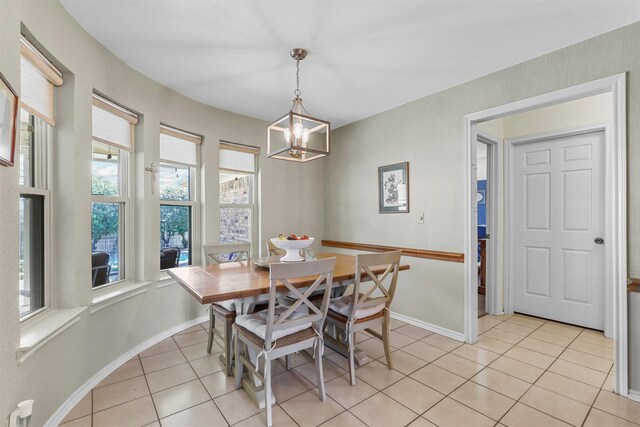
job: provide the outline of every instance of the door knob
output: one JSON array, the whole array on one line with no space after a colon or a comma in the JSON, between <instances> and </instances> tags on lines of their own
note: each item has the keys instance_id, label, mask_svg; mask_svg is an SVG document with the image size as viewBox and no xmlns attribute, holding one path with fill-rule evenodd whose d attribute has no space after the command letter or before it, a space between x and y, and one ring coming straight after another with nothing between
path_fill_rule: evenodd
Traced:
<instances>
[{"instance_id":1,"label":"door knob","mask_svg":"<svg viewBox=\"0 0 640 427\"><path fill-rule=\"evenodd\" d=\"M594 240L595 243L600 245L604 243L604 239L600 237L596 237Z\"/></svg>"}]
</instances>

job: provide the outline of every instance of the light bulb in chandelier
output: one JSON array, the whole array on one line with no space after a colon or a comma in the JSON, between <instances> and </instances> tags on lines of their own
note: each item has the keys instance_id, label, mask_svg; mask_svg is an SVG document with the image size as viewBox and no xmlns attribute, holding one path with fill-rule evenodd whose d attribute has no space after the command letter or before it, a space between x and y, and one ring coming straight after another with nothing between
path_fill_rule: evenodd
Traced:
<instances>
[{"instance_id":1,"label":"light bulb in chandelier","mask_svg":"<svg viewBox=\"0 0 640 427\"><path fill-rule=\"evenodd\" d=\"M296 124L293 128L293 146L301 146L306 147L308 143L310 135L309 129L303 128L301 124ZM292 147L292 133L290 129L286 128L283 133L287 147Z\"/></svg>"}]
</instances>

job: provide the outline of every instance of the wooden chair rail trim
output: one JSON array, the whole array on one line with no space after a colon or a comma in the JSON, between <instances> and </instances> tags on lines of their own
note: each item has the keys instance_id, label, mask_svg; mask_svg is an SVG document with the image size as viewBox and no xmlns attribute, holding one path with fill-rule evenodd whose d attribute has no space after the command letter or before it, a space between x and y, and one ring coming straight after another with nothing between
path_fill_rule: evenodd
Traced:
<instances>
[{"instance_id":1,"label":"wooden chair rail trim","mask_svg":"<svg viewBox=\"0 0 640 427\"><path fill-rule=\"evenodd\" d=\"M406 256L462 263L464 262L464 254L460 253L439 251L420 249L368 244L348 242L329 240L322 240L322 244L323 246L366 251L380 252L400 250L402 251L402 255Z\"/></svg>"},{"instance_id":2,"label":"wooden chair rail trim","mask_svg":"<svg viewBox=\"0 0 640 427\"><path fill-rule=\"evenodd\" d=\"M627 290L631 292L640 292L640 279L630 278L629 279Z\"/></svg>"}]
</instances>

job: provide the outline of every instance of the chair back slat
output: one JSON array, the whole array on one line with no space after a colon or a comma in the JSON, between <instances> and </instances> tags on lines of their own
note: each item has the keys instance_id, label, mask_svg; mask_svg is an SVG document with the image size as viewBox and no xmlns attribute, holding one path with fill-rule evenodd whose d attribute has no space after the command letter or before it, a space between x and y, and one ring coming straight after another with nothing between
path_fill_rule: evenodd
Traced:
<instances>
[{"instance_id":1,"label":"chair back slat","mask_svg":"<svg viewBox=\"0 0 640 427\"><path fill-rule=\"evenodd\" d=\"M265 337L265 346L267 350L271 348L273 332L311 323L317 331L321 331L327 313L336 259L328 258L323 260L295 263L271 264L270 269L270 287L269 304ZM282 312L276 315L275 311L277 292L280 283L298 299L293 304ZM290 279L305 278L314 278L314 282L303 292L291 283ZM324 284L322 303L318 308L309 298L317 290ZM303 315L301 309L307 309Z\"/></svg>"},{"instance_id":2,"label":"chair back slat","mask_svg":"<svg viewBox=\"0 0 640 427\"><path fill-rule=\"evenodd\" d=\"M232 244L225 244L203 245L203 250L207 265L211 261L220 264L230 262L236 262L251 259L251 243L234 243ZM223 257L223 255L230 255L230 257Z\"/></svg>"},{"instance_id":3,"label":"chair back slat","mask_svg":"<svg viewBox=\"0 0 640 427\"><path fill-rule=\"evenodd\" d=\"M286 251L277 247L269 238L266 242L268 256L282 256L286 255Z\"/></svg>"},{"instance_id":4,"label":"chair back slat","mask_svg":"<svg viewBox=\"0 0 640 427\"><path fill-rule=\"evenodd\" d=\"M350 311L349 320L353 320L358 310L378 305L384 303L386 308L389 309L395 293L401 255L401 251L390 252L371 254L361 254L356 256L356 274L354 286L353 303ZM373 273L373 268L386 268L383 272L379 274ZM388 285L384 283L391 274ZM374 295L377 290L378 294Z\"/></svg>"},{"instance_id":5,"label":"chair back slat","mask_svg":"<svg viewBox=\"0 0 640 427\"><path fill-rule=\"evenodd\" d=\"M305 308L315 314L322 315L322 313L309 299L310 297L317 289L326 276L321 274L312 285L308 287L304 294L303 294L286 279L280 279L280 282L286 286L296 299L292 305L285 312L280 315L278 320L275 323L276 325L283 322L301 306Z\"/></svg>"}]
</instances>

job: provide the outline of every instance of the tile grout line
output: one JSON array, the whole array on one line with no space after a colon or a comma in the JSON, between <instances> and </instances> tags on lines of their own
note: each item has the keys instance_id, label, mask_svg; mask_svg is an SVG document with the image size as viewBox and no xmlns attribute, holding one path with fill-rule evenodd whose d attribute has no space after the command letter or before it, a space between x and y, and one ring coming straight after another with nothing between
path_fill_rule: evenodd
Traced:
<instances>
[{"instance_id":1,"label":"tile grout line","mask_svg":"<svg viewBox=\"0 0 640 427\"><path fill-rule=\"evenodd\" d=\"M557 361L564 352L577 338L580 334L578 334L565 348L554 360L538 377L525 392L520 397L508 411L502 416L498 422L501 422L502 420L517 403L519 403L528 407L532 409L540 412L546 415L559 420L568 424L571 424L557 417L551 414L549 414L531 406L521 401L524 396L533 388L539 380L546 372L551 372L548 370L551 365ZM590 409L595 401L594 399L594 401L588 410L587 413L581 423L581 425L585 422L590 411ZM536 332L535 331L540 329L543 325L547 323L548 322L544 322L540 327L530 333ZM558 393L555 393L561 396L563 396ZM542 387L537 386L541 389ZM570 400L573 400L577 402L577 401L573 399ZM552 392L553 391L547 390L548 391ZM530 334L526 336L528 337ZM581 403L583 402L578 402Z\"/></svg>"},{"instance_id":2,"label":"tile grout line","mask_svg":"<svg viewBox=\"0 0 640 427\"><path fill-rule=\"evenodd\" d=\"M200 378L195 371L191 365L191 364L182 350L182 349L175 340L174 337L178 335L184 335L179 333L172 336L171 337L178 348L178 349L185 359L188 365L196 376L199 381ZM142 366L143 372L144 377L145 375L145 380L149 389L150 396L156 412L158 422L162 421L161 420L155 402L153 398L153 394L150 389L148 382L147 375L146 371L144 370L144 366ZM162 392L181 385L186 384L190 382L196 380L192 380L177 384L172 386L155 392L156 393ZM190 406L181 410L168 415L164 419L168 417L192 408L206 402L202 402L197 404ZM181 365L182 364L177 364L161 369L155 371L149 372L149 374L159 372L166 369ZM207 393L211 397L203 383L200 381L202 385ZM193 360L202 359L200 358L196 359ZM207 357L206 355L202 358ZM172 349L168 351L173 351Z\"/></svg>"},{"instance_id":3,"label":"tile grout line","mask_svg":"<svg viewBox=\"0 0 640 427\"><path fill-rule=\"evenodd\" d=\"M513 399L514 403L496 423L496 424L500 423L502 419L506 416L517 403L524 405L542 413L558 420L564 422L564 421L550 414L548 414L530 406L525 403L521 402L522 397L527 393L548 370L549 367L558 360L560 356L574 341L578 340L578 338L581 334L584 329L582 329L579 334L574 337L569 344L566 345L563 350L559 355L554 357L554 361L547 367L535 381L534 383L530 383L530 385L526 391L517 399ZM479 373L488 367L491 364L483 366L485 367L479 371L474 375L458 387L446 395L445 397L433 405L428 410L424 412L421 416L422 417L432 408L437 405L440 401L444 400L444 398L449 397L455 401L473 410L490 419L492 418L468 406L462 402L460 402L451 396L455 391L471 381L478 385L491 391L493 391L506 397L510 397L502 394L486 387L481 384L476 383L471 379ZM526 335L522 337L519 341L514 344L510 343L497 339L496 340L503 342L507 344L511 345L511 347L499 356L502 357L502 356L512 359L504 354L515 347L525 339L529 337L532 334L537 331L543 326L548 323L548 321L544 321L536 328L531 331ZM426 366L445 356L450 353L455 354L453 352L462 346L459 346L447 352L446 354L439 357L428 363ZM597 395L593 403L590 405L589 410L582 422L583 425L595 403L595 400L597 400ZM494 328L500 324L505 322L511 318L511 317L498 323L491 328L484 332L486 332ZM546 355L544 354L531 349L525 348L527 347L522 347L522 348L542 355ZM476 361L459 356L465 359L482 365ZM492 351L482 347L478 347L486 351L492 352ZM547 332L552 334L561 336L563 335L556 334L552 332ZM503 372L503 374L508 375L514 378L518 378L510 375ZM439 367L449 372L453 373L445 368ZM598 396L602 389L602 385L598 392ZM529 365L531 364L525 362L519 361ZM606 381L606 377L603 383L603 386ZM513 323L519 324L516 322L510 322ZM536 367L538 366L532 365L530 365ZM579 403L583 402L575 401ZM581 367L582 365L577 364ZM548 344L553 344L552 342ZM434 365L438 367L438 365ZM523 326L527 325L520 325ZM575 400L576 399L570 399ZM498 354L500 353L495 353ZM588 354L590 353L585 353ZM552 357L554 356L549 356ZM518 359L513 359L516 360ZM564 377L567 378L569 377ZM573 380L576 381L578 380Z\"/></svg>"},{"instance_id":4,"label":"tile grout line","mask_svg":"<svg viewBox=\"0 0 640 427\"><path fill-rule=\"evenodd\" d=\"M604 392L610 393L610 392L601 388L598 393L598 394L594 400L594 403L592 404L589 412L591 412L591 409L595 409L599 411L603 412L616 418L618 418L626 422L628 422L634 425L636 425L640 426L640 424L637 423L628 419L612 413L604 409L595 407L595 403L600 395Z\"/></svg>"},{"instance_id":5,"label":"tile grout line","mask_svg":"<svg viewBox=\"0 0 640 427\"><path fill-rule=\"evenodd\" d=\"M344 410L329 419L323 421L322 423L325 423L332 419L344 414L344 412L348 412L357 419L363 421L350 411L352 409L360 404L378 394L381 394L402 406L412 413L417 414L413 410L385 393L386 390L404 379L408 378L417 382L443 395L443 397L430 406L428 409L420 414L415 418L411 420L409 424L413 423L419 418L424 418L424 414L440 403L440 402L448 397L455 401L490 419L492 418L472 408L461 402L459 402L451 396L457 390L471 381L476 385L504 396L510 399L510 397L489 388L472 380L476 376L491 365L496 360L503 356L512 359L511 357L504 355L509 351L520 344L525 338L537 339L530 336L550 321L545 320L537 327L521 338L520 340L513 344L499 339L500 338L491 338L504 343L510 345L508 349L502 353L498 353L483 347L477 346L478 350L484 350L499 356L486 365L479 363L475 360L453 353L465 344L461 344L455 347L450 350L446 350L427 342L421 341L434 334L429 334L419 339L403 334L397 330L407 325L405 324L400 326L393 330L413 341L402 347L394 347L394 351L400 351L425 363L425 365L411 371L406 374L395 369L392 369L402 375L401 378L387 385L381 390L379 390L366 381L358 377L359 380L375 389L376 391L373 395L368 397L352 406L349 410L338 401L330 397L332 401L335 401L337 405ZM469 378L466 378L462 384L446 394L444 394L439 391L434 389L428 385L421 382L410 376L416 372L431 364L450 373L457 375L455 372L453 372L446 368L434 364L438 360L448 355L448 354L452 354L466 361L484 366ZM515 401L513 405L505 412L498 422L499 423L511 410L518 402L537 411L539 410L521 402L522 397L533 387L546 372L550 372L549 367L553 365L558 360L562 360L568 363L574 363L568 360L560 359L560 356L576 341L584 342L587 344L594 345L600 347L606 348L608 347L598 344L578 339L586 329L583 328L571 341L570 343L565 346L563 350L559 355L554 357L544 353L541 353L536 350L520 346L521 348L534 353L552 357L554 358L553 362L543 370L542 374L538 376L534 383L530 384L526 391L518 399L514 399ZM430 361L428 361L405 351L403 349L418 341L424 343L440 350L445 351L445 353L438 357ZM598 390L596 397L589 407L589 409L582 422L583 425L588 418L591 411L594 408L595 402L602 392L604 385L607 381L612 368L610 368L608 372L604 372L605 377ZM142 357L139 353L136 358L141 365L143 373L149 394L152 399L152 402L159 423L160 419L149 385L147 377L147 373L142 365ZM201 378L195 371L195 370L191 364L191 361L187 360L191 369L200 383L205 389L210 398L227 423L229 422L215 402L212 396L204 385ZM294 423L298 424L280 405L280 403L284 403L309 391L318 390L317 386L313 386L309 389L289 398L282 402L278 402L276 405L295 422ZM506 322L514 316L511 316L497 323L493 326L482 333L481 335ZM340 371L344 371L342 367L336 363L324 357L323 363L327 362L337 367ZM91 396L91 425L93 425L93 393L94 389L90 390ZM572 348L571 350L573 350L583 354L604 359L600 356L578 350ZM365 366L371 362L376 361L383 365L387 365L378 359L384 359L384 356L377 359L371 358L371 361L362 366ZM575 379L560 374L556 374L564 377L593 387L591 384L587 384ZM591 367L575 363L577 366L578 366L593 370ZM184 333L178 333L171 337L176 344L175 336L186 334ZM308 381L304 376L297 371L297 367L292 369L303 378ZM540 367L526 362L520 361L517 359L513 359L534 367ZM199 405L199 404L175 412L178 413ZM503 374L513 378L519 379L518 378L506 373L499 371ZM177 346L181 353L186 358L182 348L183 347ZM554 343L550 343L542 340L537 340L544 343L554 345L559 345ZM546 332L554 335L565 336L553 332L545 331ZM335 377L338 378L347 374L346 371ZM525 325L516 322L510 322L525 327L529 327ZM370 337L360 343L370 341L373 337ZM545 412L540 411L545 414L554 418L559 419ZM230 393L236 390L229 392L217 397L220 397ZM160 354L165 353L172 350L168 350L163 352L157 353ZM277 375L283 374L289 371L284 371ZM112 384L115 384L126 380L121 380ZM257 414L254 414L247 418L247 419L257 415ZM571 398L571 400L581 403L581 402ZM611 415L623 419L614 414L610 414ZM547 391L555 393L552 389ZM172 368L170 366L162 369ZM153 372L157 372L163 370L161 369ZM209 374L212 375L220 371ZM608 414L610 413L606 411L602 411ZM537 386L546 390L544 387ZM603 372L598 370L594 370L598 372ZM259 414L264 411L261 411L257 413ZM245 421L241 420L238 423ZM201 324L199 324L202 328L204 330ZM193 332L199 332L198 330ZM204 358L209 356L203 356ZM172 388L170 387L164 390ZM312 385L314 384L309 381ZM155 355L150 355L150 357ZM202 358L197 358L196 360ZM181 383L180 385L186 383ZM132 377L131 379L136 377Z\"/></svg>"},{"instance_id":6,"label":"tile grout line","mask_svg":"<svg viewBox=\"0 0 640 427\"><path fill-rule=\"evenodd\" d=\"M589 366L559 358L560 355L554 358L557 359L551 364L554 365L555 361L560 360L564 362L569 363L598 372L602 373L604 371L600 371ZM594 387L596 387L592 385L584 382L574 378L569 377L561 373L550 371L553 373L578 382ZM518 343L514 344L512 348L516 346L523 340L529 337L529 335L533 333L539 329L534 329L530 334L523 337ZM570 342L560 354L562 354L568 347L568 346L580 336L580 333L577 337L573 338ZM560 336L564 337L564 336L556 334L552 332L545 331L543 332L549 333L553 335ZM526 347L522 347L528 350L536 352L544 355L544 353L537 352L536 350L527 349ZM518 360L508 356L504 356L514 360ZM549 344L553 344L555 343L550 343L542 341ZM511 344L505 341L501 341L509 344ZM550 357L555 357L553 356L546 355ZM510 374L504 374L511 376ZM577 351L579 350L571 349ZM526 363L525 361L521 363ZM535 366L534 364L530 366ZM608 371L610 372L612 368ZM500 339L495 338L498 340ZM536 338L531 338L534 339ZM557 345L559 344L554 344ZM584 353L587 354L589 353ZM518 377L513 377L516 378Z\"/></svg>"},{"instance_id":7,"label":"tile grout line","mask_svg":"<svg viewBox=\"0 0 640 427\"><path fill-rule=\"evenodd\" d=\"M187 363L195 375L197 379L205 391L216 408L229 427L231 424L217 404L211 394L202 381L201 377L200 377L191 364L191 361L188 360L182 349L176 341L176 344L183 356L187 361ZM192 408L201 404L206 403L206 401L193 406L189 407L168 416L171 416L184 411ZM198 360L206 358L206 357L218 355L219 358L218 353L209 354L201 358L193 359ZM225 371L223 370L217 371L210 374L212 375L218 372ZM215 336L214 334L213 344L215 344ZM204 331L208 334L210 332L207 330ZM202 324L199 324L203 329ZM227 394L229 393L225 393L225 395ZM202 344L205 342L201 343ZM217 396L220 397L222 396Z\"/></svg>"},{"instance_id":8,"label":"tile grout line","mask_svg":"<svg viewBox=\"0 0 640 427\"><path fill-rule=\"evenodd\" d=\"M420 416L426 419L425 414L439 403L446 399L447 397L462 405L487 418L491 419L491 418L475 409L470 407L462 402L460 402L452 397L450 397L454 392L469 382L470 382L473 377L488 367L488 365L485 366L479 371L470 378L465 378L443 367L437 365L433 365L448 372L458 376L465 379L465 381L457 387L450 391L450 392L446 394L439 392L445 396L435 404L421 414ZM431 365L436 361L450 353L454 352L458 348L464 345L466 343L462 343L462 344L449 351L443 355L433 360L426 365L425 366ZM491 351L486 349L479 347L486 351ZM504 323L502 322L497 323L494 327L501 323ZM427 387L429 385L423 384ZM465 358L463 359L471 361ZM478 364L480 363L474 362ZM419 382L421 381L415 380Z\"/></svg>"},{"instance_id":9,"label":"tile grout line","mask_svg":"<svg viewBox=\"0 0 640 427\"><path fill-rule=\"evenodd\" d=\"M600 389L596 395L596 396L592 404L589 408L585 417L580 426L583 427L592 411L594 406L593 406L597 400L599 396L602 391L602 388L600 388Z\"/></svg>"},{"instance_id":10,"label":"tile grout line","mask_svg":"<svg viewBox=\"0 0 640 427\"><path fill-rule=\"evenodd\" d=\"M91 424L90 422L91 427L93 427L94 419L93 420L94 416L93 418L94 411L93 394L93 389L90 391L91 395Z\"/></svg>"},{"instance_id":11,"label":"tile grout line","mask_svg":"<svg viewBox=\"0 0 640 427\"><path fill-rule=\"evenodd\" d=\"M145 380L145 382L149 391L149 395L152 402L158 423L160 423L160 418L157 407L156 408L155 400L152 393L151 392L147 377L147 374L141 359L142 359L138 353L138 357L141 367ZM177 343L173 337L172 335L171 338L176 345L177 345Z\"/></svg>"},{"instance_id":12,"label":"tile grout line","mask_svg":"<svg viewBox=\"0 0 640 427\"><path fill-rule=\"evenodd\" d=\"M501 416L497 423L501 423L502 421L513 408L519 403L528 407L534 410L542 413L553 418L557 419L562 422L565 422L553 416L544 412L540 411L525 404L521 400L532 388L535 384L544 374L548 370L545 370L541 375L537 377L534 383L530 383L530 385L527 390L522 393L518 399L514 399L515 401L513 405ZM532 331L521 340L516 343L512 348L536 331L537 331L547 322L543 322L540 326ZM556 358L552 364L555 363ZM526 363L525 361L521 363Z\"/></svg>"},{"instance_id":13,"label":"tile grout line","mask_svg":"<svg viewBox=\"0 0 640 427\"><path fill-rule=\"evenodd\" d=\"M395 371L401 374L402 378L389 384L383 389L379 390L374 386L360 377L357 377L357 369L356 374L357 379L361 381L376 390L376 393L368 397L357 403L350 408L346 408L335 399L331 399L335 401L354 417L362 422L366 425L367 424L350 410L369 399L379 394L381 394L397 403L412 413L417 415L407 426L422 416L418 413L413 410L402 403L398 401L391 396L388 395L383 391L394 385L407 378L411 379L431 389L432 388L414 379L409 377L410 374L405 374L392 368L391 370ZM371 360L365 364L356 368L361 368L375 361L384 365L379 359L385 358L385 356L381 356L381 357L377 359L370 357ZM413 373L420 369L429 364L429 361L425 365L411 372ZM446 396L439 400L430 407L434 406L446 397ZM414 340L412 343L406 345L405 347L419 341L409 337ZM413 355L410 355L425 362L425 360ZM368 339L360 342L368 341L377 337L372 337ZM401 348L395 348L395 351L401 351ZM342 413L338 414L334 417L330 419L332 419L342 414L344 411ZM348 374L347 372L341 376ZM328 420L323 422L323 424L327 422ZM328 361L332 363L334 362ZM443 393L437 392L441 394Z\"/></svg>"},{"instance_id":14,"label":"tile grout line","mask_svg":"<svg viewBox=\"0 0 640 427\"><path fill-rule=\"evenodd\" d=\"M490 417L473 408L472 408L464 403L457 400L451 396L454 392L469 382L477 383L471 381L471 378L475 377L475 376L489 367L489 365L486 365L479 371L474 375L459 386L445 396L448 397L460 404L461 404L482 415L487 418L491 419L492 421L496 421L496 426L502 420L520 400L528 391L533 385L532 383L527 390L517 399L511 399L515 401L514 402L505 413L501 416L499 420L494 420ZM518 343L525 339L527 337L532 333L539 329L546 322L544 322L536 328L527 335L522 338ZM517 343L510 346L511 347L503 353L502 353L500 357L509 357L504 355L505 353L515 347ZM497 324L494 327L509 320L511 317L504 321ZM492 391L494 391L480 384L477 384ZM491 350L483 349L489 351ZM509 344L511 343L506 343ZM496 359L497 360L500 358ZM524 363L526 362L521 362ZM515 378L517 377L512 377ZM500 394L502 393L497 393Z\"/></svg>"},{"instance_id":15,"label":"tile grout line","mask_svg":"<svg viewBox=\"0 0 640 427\"><path fill-rule=\"evenodd\" d=\"M520 403L533 409L540 412L564 422L556 417L550 414L548 414L530 406L522 402L521 401L522 397L532 388L539 379L540 378L548 371L548 366L536 380L534 383L530 383L530 385L526 391L517 399L513 399L514 403L497 422L498 423L506 416L517 403ZM455 401L473 410L490 419L492 418L470 407L462 402L460 402L451 396L456 390L462 387L466 384L471 381L478 385L491 391L495 392L504 396L512 399L511 397L503 395L503 394L495 391L486 387L481 384L476 383L471 379L474 377L479 373L481 372L490 366L491 365L485 365L484 368L479 371L473 376L466 381L458 387L445 396L449 397ZM543 321L545 322L541 323L538 327L534 329L526 335L520 340L517 343L513 344L503 341L499 340L501 341L511 345L511 347L503 353L502 352L501 357L503 356L511 359L510 357L505 355L505 353L515 347L526 338L539 329L549 321ZM501 322L498 323L491 328L490 328L486 331L485 332L494 328L500 324L505 322L509 320L512 317L510 317ZM571 343L577 339L580 334L579 334L565 347L565 351ZM527 350L532 351L536 353L543 354L538 352L534 350L524 348ZM529 365L531 364L524 362L520 361L518 362L524 363L531 366L538 367L534 365ZM558 359L560 355L558 355L558 356L554 358L554 362ZM486 351L492 351L481 347L480 348ZM508 375L514 378L517 378L503 372L502 371L503 374ZM440 369L446 369L449 373L450 371L445 368L440 367L442 368ZM454 351L455 351L455 349L448 352L450 353ZM435 359L434 358L434 362L439 359L439 358ZM427 411L421 415L423 416L428 410ZM517 325L517 322L513 322L511 323L516 323ZM446 355L444 355L440 357L444 357ZM517 361L519 361L516 359L512 359ZM456 349L460 347L459 345ZM593 402L592 404L591 408L593 406ZM523 326L527 326L525 325L520 325ZM586 417L585 415L585 419L586 421ZM432 407L435 406L434 404ZM606 382L606 377L605 380ZM594 402L595 404L595 399Z\"/></svg>"}]
</instances>

